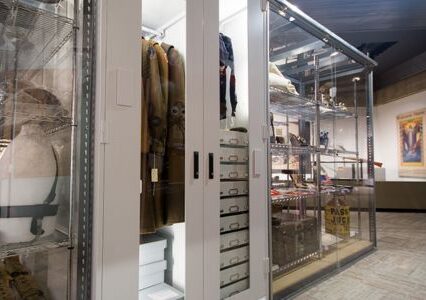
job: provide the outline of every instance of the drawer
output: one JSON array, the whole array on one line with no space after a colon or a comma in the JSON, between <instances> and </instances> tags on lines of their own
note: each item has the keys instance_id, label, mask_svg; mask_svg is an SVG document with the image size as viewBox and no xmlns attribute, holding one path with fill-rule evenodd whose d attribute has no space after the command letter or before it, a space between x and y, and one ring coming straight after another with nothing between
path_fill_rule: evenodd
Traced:
<instances>
[{"instance_id":1,"label":"drawer","mask_svg":"<svg viewBox=\"0 0 426 300\"><path fill-rule=\"evenodd\" d=\"M248 263L244 263L228 269L222 270L220 273L220 281L221 281L220 285L223 286L247 277L249 274L249 265Z\"/></svg>"},{"instance_id":2,"label":"drawer","mask_svg":"<svg viewBox=\"0 0 426 300\"><path fill-rule=\"evenodd\" d=\"M169 300L181 300L185 299L183 293L167 284L163 283L157 285L155 285L140 291L139 292L139 300L156 300L160 299Z\"/></svg>"},{"instance_id":3,"label":"drawer","mask_svg":"<svg viewBox=\"0 0 426 300\"><path fill-rule=\"evenodd\" d=\"M221 164L220 167L220 179L248 179L248 165L231 165Z\"/></svg>"},{"instance_id":4,"label":"drawer","mask_svg":"<svg viewBox=\"0 0 426 300\"><path fill-rule=\"evenodd\" d=\"M248 162L249 159L248 148L237 148L225 147L221 147L220 150L220 162L238 162L242 163L244 162Z\"/></svg>"},{"instance_id":5,"label":"drawer","mask_svg":"<svg viewBox=\"0 0 426 300\"><path fill-rule=\"evenodd\" d=\"M238 215L234 215L232 216L222 217L220 219L220 231L221 233L240 229L247 228L249 224L248 221L248 214L242 214Z\"/></svg>"},{"instance_id":6,"label":"drawer","mask_svg":"<svg viewBox=\"0 0 426 300\"><path fill-rule=\"evenodd\" d=\"M167 245L167 240L159 236L155 235L150 235L146 236L143 236L141 243L139 247L139 265L144 265L164 260L164 251Z\"/></svg>"},{"instance_id":7,"label":"drawer","mask_svg":"<svg viewBox=\"0 0 426 300\"><path fill-rule=\"evenodd\" d=\"M220 211L221 215L224 214L235 213L248 211L248 197L243 197L225 198L220 200Z\"/></svg>"},{"instance_id":8,"label":"drawer","mask_svg":"<svg viewBox=\"0 0 426 300\"><path fill-rule=\"evenodd\" d=\"M247 195L249 191L248 188L248 182L246 181L237 181L233 182L221 182L220 185L220 196L232 196Z\"/></svg>"},{"instance_id":9,"label":"drawer","mask_svg":"<svg viewBox=\"0 0 426 300\"><path fill-rule=\"evenodd\" d=\"M221 130L220 133L220 144L223 145L245 146L249 145L248 144L248 135L247 133L237 132L238 131Z\"/></svg>"},{"instance_id":10,"label":"drawer","mask_svg":"<svg viewBox=\"0 0 426 300\"><path fill-rule=\"evenodd\" d=\"M139 290L147 288L164 282L164 271L166 270L167 266L167 262L164 260L159 262L153 263L147 265L139 266Z\"/></svg>"},{"instance_id":11,"label":"drawer","mask_svg":"<svg viewBox=\"0 0 426 300\"><path fill-rule=\"evenodd\" d=\"M221 299L225 299L235 295L249 288L249 279L245 279L225 287L221 289L220 293L220 297Z\"/></svg>"},{"instance_id":12,"label":"drawer","mask_svg":"<svg viewBox=\"0 0 426 300\"><path fill-rule=\"evenodd\" d=\"M224 234L223 233L220 237L221 244L220 249L223 250L242 245L245 245L249 243L249 231L247 230L243 230L241 231Z\"/></svg>"},{"instance_id":13,"label":"drawer","mask_svg":"<svg viewBox=\"0 0 426 300\"><path fill-rule=\"evenodd\" d=\"M249 246L243 246L245 247L238 248L230 251L222 252L220 255L220 267L223 268L231 266L248 260L249 258Z\"/></svg>"}]
</instances>

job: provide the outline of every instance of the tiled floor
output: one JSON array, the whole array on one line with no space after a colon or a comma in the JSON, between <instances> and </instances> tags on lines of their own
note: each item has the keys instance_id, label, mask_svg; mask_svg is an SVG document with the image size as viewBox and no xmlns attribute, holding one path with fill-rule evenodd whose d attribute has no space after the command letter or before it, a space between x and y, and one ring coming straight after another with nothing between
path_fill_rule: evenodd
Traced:
<instances>
[{"instance_id":1,"label":"tiled floor","mask_svg":"<svg viewBox=\"0 0 426 300\"><path fill-rule=\"evenodd\" d=\"M388 300L395 299L426 299L426 214L404 213L377 213L378 245L378 250L338 274L316 284L309 289L294 298L298 300L337 299L384 299Z\"/></svg>"}]
</instances>

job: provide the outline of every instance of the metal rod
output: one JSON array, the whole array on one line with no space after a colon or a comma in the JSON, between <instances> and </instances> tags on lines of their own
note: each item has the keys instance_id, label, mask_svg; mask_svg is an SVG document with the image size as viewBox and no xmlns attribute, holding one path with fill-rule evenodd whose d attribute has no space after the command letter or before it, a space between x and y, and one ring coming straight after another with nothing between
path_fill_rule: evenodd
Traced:
<instances>
[{"instance_id":1,"label":"metal rod","mask_svg":"<svg viewBox=\"0 0 426 300\"><path fill-rule=\"evenodd\" d=\"M317 198L317 218L318 218L317 222L319 253L319 259L322 255L322 205L321 200L322 202L321 195L321 160L319 151L316 155L316 175L317 183L316 181L318 195ZM319 76L319 60L317 56L314 57L315 73L314 97L316 108L316 126L315 145L319 150L320 146L320 104L319 85L320 81Z\"/></svg>"},{"instance_id":2,"label":"metal rod","mask_svg":"<svg viewBox=\"0 0 426 300\"><path fill-rule=\"evenodd\" d=\"M368 162L367 166L368 174L368 186L371 186L372 191L369 195L369 218L370 240L373 244L377 248L376 224L376 203L374 187L375 182L374 157L374 137L373 114L374 97L373 92L373 73L371 70L368 74L368 78L366 83L367 97L367 140Z\"/></svg>"},{"instance_id":3,"label":"metal rod","mask_svg":"<svg viewBox=\"0 0 426 300\"><path fill-rule=\"evenodd\" d=\"M355 165L356 167L355 174L357 185L359 185L360 177L360 173L359 150L359 118L358 109L357 88L357 84L360 80L360 78L358 77L354 77L352 81L353 81L354 96L355 122L355 143L356 157L356 161ZM356 196L357 200L358 210L358 235L361 236L361 201L359 191L358 191Z\"/></svg>"},{"instance_id":4,"label":"metal rod","mask_svg":"<svg viewBox=\"0 0 426 300\"><path fill-rule=\"evenodd\" d=\"M222 20L220 22L220 26L221 26L231 21L237 16L241 13L247 11L247 7L246 6L242 8L233 13Z\"/></svg>"},{"instance_id":5,"label":"metal rod","mask_svg":"<svg viewBox=\"0 0 426 300\"><path fill-rule=\"evenodd\" d=\"M142 32L146 32L152 34L154 36L161 37L162 39L165 35L164 29L163 31L161 31L155 30L150 28L146 26L143 26L142 24L141 28Z\"/></svg>"}]
</instances>

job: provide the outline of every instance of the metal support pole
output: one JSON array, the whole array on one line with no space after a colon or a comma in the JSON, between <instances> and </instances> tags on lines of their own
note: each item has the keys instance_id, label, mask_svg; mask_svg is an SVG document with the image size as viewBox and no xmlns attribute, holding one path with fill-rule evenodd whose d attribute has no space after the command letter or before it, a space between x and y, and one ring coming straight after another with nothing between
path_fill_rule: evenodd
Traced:
<instances>
[{"instance_id":1,"label":"metal support pole","mask_svg":"<svg viewBox=\"0 0 426 300\"><path fill-rule=\"evenodd\" d=\"M359 187L360 179L360 171L359 148L359 115L358 108L357 89L357 85L360 80L360 78L358 77L354 77L352 81L353 81L354 89L354 99L355 121L355 141L356 161L355 165L356 167L355 176L356 182L356 186ZM361 205L360 192L358 189L357 193L358 215L358 235L361 236Z\"/></svg>"},{"instance_id":2,"label":"metal support pole","mask_svg":"<svg viewBox=\"0 0 426 300\"><path fill-rule=\"evenodd\" d=\"M316 123L315 142L315 146L317 150L316 155L316 178L317 194L318 192L317 199L317 223L319 251L319 257L323 256L322 255L322 236L321 232L322 226L322 219L321 186L321 168L320 159L321 159L319 150L320 148L320 101L321 101L319 93L319 59L317 55L314 58L315 71L314 98L316 106Z\"/></svg>"},{"instance_id":3,"label":"metal support pole","mask_svg":"<svg viewBox=\"0 0 426 300\"><path fill-rule=\"evenodd\" d=\"M367 167L368 173L368 186L371 190L368 195L369 203L369 218L370 240L373 244L377 248L376 226L376 205L374 185L375 184L374 155L374 138L373 115L374 100L373 87L373 73L371 70L368 74L368 79L366 84L367 100L367 111L366 115L367 121L367 139L368 163Z\"/></svg>"}]
</instances>

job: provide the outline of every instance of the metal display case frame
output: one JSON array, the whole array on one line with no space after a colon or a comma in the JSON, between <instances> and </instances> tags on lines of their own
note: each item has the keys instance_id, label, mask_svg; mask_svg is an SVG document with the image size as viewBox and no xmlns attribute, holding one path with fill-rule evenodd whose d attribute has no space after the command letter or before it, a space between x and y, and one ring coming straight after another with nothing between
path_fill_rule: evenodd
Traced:
<instances>
[{"instance_id":1,"label":"metal display case frame","mask_svg":"<svg viewBox=\"0 0 426 300\"><path fill-rule=\"evenodd\" d=\"M311 146L304 145L298 146L287 144L279 144L270 141L268 145L269 167L269 175L280 170L274 170L272 166L272 157L274 152L283 153L288 156L293 155L310 155L314 164L311 171L316 186L315 190L302 196L295 195L270 197L270 207L274 204L282 205L291 201L304 201L303 199L314 199L315 204L313 209L317 218L318 248L317 252L295 260L282 270L274 268L273 261L273 242L272 207L269 213L270 224L269 237L270 243L271 271L270 279L271 285L271 294L274 298L287 297L301 288L305 284L329 273L343 265L351 262L374 249L377 244L374 187L374 171L375 163L374 159L373 110L373 70L377 63L365 54L311 18L291 3L285 0L269 0L269 11L274 13L284 18L282 27L295 28L299 29L313 38L308 41L295 42L292 47L284 46L272 49L268 42L271 57L282 59L294 55L303 60L303 55L298 53L313 51L324 45L328 46L331 52L327 52L320 56L309 57L311 63L297 61L290 67L286 66L287 60L280 71L287 76L286 71L298 72L306 74L304 82L299 81L296 76L290 77L291 81L299 87L302 95L286 92L270 87L267 116L272 112L286 111L287 117L287 128L289 127L288 114L299 120L308 120L314 125L311 132L313 142ZM351 156L355 162L355 169L354 186L366 186L372 191L368 193L368 207L369 241L372 245L342 260L337 260L336 268L331 267L316 273L309 274L305 280L283 289L273 287L274 275L285 276L296 267L302 268L313 259L321 259L323 254L321 244L323 209L325 196L322 191L321 176L321 157L328 156L340 158L346 155ZM354 106L352 112L340 106L327 107L323 105L319 90L321 81L358 75L366 76L365 87L366 135L367 157L366 161L360 158L359 134L358 85L359 78L353 80L353 92ZM355 121L355 148L352 152L345 149L332 149L322 148L320 143L321 127L321 120L334 120L338 118L345 118ZM335 54L342 67L333 69L330 75L319 70L336 61L332 58ZM367 163L367 179L362 179L362 164ZM303 95L309 85L314 94L310 97ZM272 176L269 176L269 190L274 187ZM358 226L361 226L361 218L358 212ZM271 34L268 27L268 33L269 39ZM342 193L337 190L333 193Z\"/></svg>"}]
</instances>

